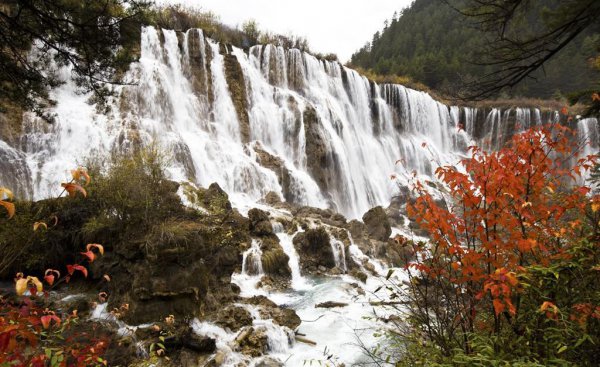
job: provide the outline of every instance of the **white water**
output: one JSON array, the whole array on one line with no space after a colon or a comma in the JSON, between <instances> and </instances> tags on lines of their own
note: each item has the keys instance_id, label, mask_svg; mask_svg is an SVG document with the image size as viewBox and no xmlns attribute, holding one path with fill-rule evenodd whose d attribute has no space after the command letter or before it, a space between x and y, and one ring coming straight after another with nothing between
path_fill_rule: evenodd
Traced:
<instances>
[{"instance_id":1,"label":"white water","mask_svg":"<svg viewBox=\"0 0 600 367\"><path fill-rule=\"evenodd\" d=\"M241 291L240 293L242 297L248 297L257 294L262 294L262 292L257 292L258 286L264 275L262 264L262 253L259 241L253 239L252 242L251 247L243 253L242 265L242 269L241 273L234 273L232 276L232 282L238 285Z\"/></svg>"},{"instance_id":2,"label":"white water","mask_svg":"<svg viewBox=\"0 0 600 367\"><path fill-rule=\"evenodd\" d=\"M300 268L299 256L293 244L293 240L294 236L303 230L299 227L294 234L288 234L283 231L283 226L278 222L273 222L273 229L279 240L280 245L289 259L288 264L291 271L291 288L297 291L310 289L312 284L304 277L302 276Z\"/></svg>"},{"instance_id":3,"label":"white water","mask_svg":"<svg viewBox=\"0 0 600 367\"><path fill-rule=\"evenodd\" d=\"M300 204L322 207L331 206L350 218L357 218L374 205L387 205L397 187L390 175L402 178L413 173L429 176L438 164L454 163L474 140L483 141L489 138L489 147L498 147L514 129L514 119L524 128L550 119L534 109L492 110L486 117L484 111L470 108L448 107L434 100L427 94L396 85L378 85L335 62L323 61L300 51L271 46L254 46L246 53L234 47L231 53L240 65L244 79L249 125L249 142L242 142L240 121L234 106L220 45L204 37L201 30L190 30L178 38L176 32L145 27L141 33L141 59L131 67L126 79L138 81L137 85L116 88L117 97L109 104L111 112L100 114L88 101L89 96L78 93L67 67L61 73L66 83L50 93L57 103L49 112L57 117L55 124L50 126L30 115L26 115L22 139L10 147L2 141L0 145L0 156L10 158L3 161L0 184L11 186L19 195L38 199L56 194L71 168L84 162L87 157L104 157L114 151L130 149L134 146L156 142L173 156L168 172L174 180L188 180L205 187L215 181L229 194L238 208L251 206L271 191ZM254 151L257 142L266 151L280 159L290 179L285 188L278 181L278 172L261 166ZM318 150L320 155L310 156Z\"/></svg>"}]
</instances>

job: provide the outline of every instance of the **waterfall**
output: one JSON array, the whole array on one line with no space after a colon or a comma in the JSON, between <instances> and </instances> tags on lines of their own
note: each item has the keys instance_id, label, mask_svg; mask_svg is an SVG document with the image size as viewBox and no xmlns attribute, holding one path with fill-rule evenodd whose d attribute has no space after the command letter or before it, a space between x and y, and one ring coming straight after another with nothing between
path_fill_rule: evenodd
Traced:
<instances>
[{"instance_id":1,"label":"waterfall","mask_svg":"<svg viewBox=\"0 0 600 367\"><path fill-rule=\"evenodd\" d=\"M447 106L435 100L428 94L397 85L375 83L336 62L325 61L295 49L288 50L270 45L253 46L247 51L218 43L205 37L201 30L193 29L179 35L175 31L142 27L140 60L131 64L125 79L137 81L136 85L114 86L115 97L108 102L108 112L99 113L97 107L88 103L90 95L79 94L68 67L63 68L61 76L65 83L49 94L58 103L48 111L57 121L50 126L30 113L25 114L22 135L14 141L0 141L0 185L8 186L21 197L39 199L57 194L70 169L91 157L108 157L113 151L125 151L154 142L171 155L168 173L173 180L186 181L205 187L216 181L229 195L234 205L250 207L272 191L283 199L299 204L333 209L351 218L359 218L371 207L388 204L397 191L397 182L389 179L391 175L403 180L413 174L431 176L438 165L454 163L465 154L468 146L477 143L496 150L516 131L558 119L558 113L550 114L532 108L487 109ZM584 122L579 126L591 132L592 122Z\"/></svg>"},{"instance_id":2,"label":"waterfall","mask_svg":"<svg viewBox=\"0 0 600 367\"><path fill-rule=\"evenodd\" d=\"M302 232L302 229L298 227L297 231L291 235L284 232L282 224L278 222L273 222L273 228L275 233L279 239L279 242L284 252L289 258L288 264L291 270L291 285L294 290L305 290L311 288L311 286L307 280L301 275L299 256L293 244L293 239L297 233Z\"/></svg>"},{"instance_id":3,"label":"waterfall","mask_svg":"<svg viewBox=\"0 0 600 367\"><path fill-rule=\"evenodd\" d=\"M334 256L334 260L336 267L343 271L344 273L347 272L347 268L344 243L339 240L333 236L330 235L330 242Z\"/></svg>"},{"instance_id":4,"label":"waterfall","mask_svg":"<svg viewBox=\"0 0 600 367\"><path fill-rule=\"evenodd\" d=\"M242 274L247 276L251 276L256 275L262 277L264 274L262 263L262 253L259 242L255 240L252 240L252 245L248 250L243 253L242 268Z\"/></svg>"}]
</instances>

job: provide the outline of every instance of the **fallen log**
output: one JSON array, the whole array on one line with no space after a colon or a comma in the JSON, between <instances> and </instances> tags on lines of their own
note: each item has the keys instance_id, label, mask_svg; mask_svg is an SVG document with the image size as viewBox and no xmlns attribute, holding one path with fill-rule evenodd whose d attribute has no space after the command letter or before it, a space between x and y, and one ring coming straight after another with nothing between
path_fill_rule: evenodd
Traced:
<instances>
[{"instance_id":1,"label":"fallen log","mask_svg":"<svg viewBox=\"0 0 600 367\"><path fill-rule=\"evenodd\" d=\"M301 342L306 344L313 345L313 346L317 345L317 343L311 340L301 336L296 336L295 340L299 342Z\"/></svg>"}]
</instances>

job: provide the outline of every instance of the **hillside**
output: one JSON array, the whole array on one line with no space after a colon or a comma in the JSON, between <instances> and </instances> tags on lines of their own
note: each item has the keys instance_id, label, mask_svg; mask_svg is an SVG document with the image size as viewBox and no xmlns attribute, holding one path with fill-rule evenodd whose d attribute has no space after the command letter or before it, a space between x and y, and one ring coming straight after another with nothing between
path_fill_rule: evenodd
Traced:
<instances>
[{"instance_id":1,"label":"hillside","mask_svg":"<svg viewBox=\"0 0 600 367\"><path fill-rule=\"evenodd\" d=\"M480 76L490 70L476 64L482 47L487 38L467 20L444 2L437 0L416 0L409 8L405 9L386 23L382 31L376 33L371 41L353 55L351 61L352 66L368 69L377 74L389 74L409 77L431 88L443 90L456 85L462 80ZM536 80L528 80L511 92L511 96L522 96L547 98L558 95L559 91L563 95L579 90L592 88L593 81L598 80L598 73L588 67L590 57L596 54L600 39L600 34L588 32L581 35L549 62L535 76ZM533 19L527 24L528 28L543 27L542 19ZM544 0L547 6L552 7L556 0Z\"/></svg>"}]
</instances>

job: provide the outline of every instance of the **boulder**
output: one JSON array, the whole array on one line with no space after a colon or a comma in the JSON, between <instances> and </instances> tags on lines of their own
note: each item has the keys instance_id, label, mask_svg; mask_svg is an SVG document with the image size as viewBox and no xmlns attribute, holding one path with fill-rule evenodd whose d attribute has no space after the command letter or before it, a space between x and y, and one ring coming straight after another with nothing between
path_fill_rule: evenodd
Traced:
<instances>
[{"instance_id":1,"label":"boulder","mask_svg":"<svg viewBox=\"0 0 600 367\"><path fill-rule=\"evenodd\" d=\"M362 218L364 223L366 226L369 237L381 241L387 241L391 234L391 227L387 215L385 211L380 205L371 209L364 214Z\"/></svg>"},{"instance_id":2,"label":"boulder","mask_svg":"<svg viewBox=\"0 0 600 367\"><path fill-rule=\"evenodd\" d=\"M253 319L249 311L242 307L233 305L229 305L224 308L217 313L216 317L215 324L227 329L234 331L236 331L245 326L253 325L252 324Z\"/></svg>"},{"instance_id":3,"label":"boulder","mask_svg":"<svg viewBox=\"0 0 600 367\"><path fill-rule=\"evenodd\" d=\"M309 229L304 232L299 233L293 238L293 243L299 254L302 267L308 269L317 268L321 266L325 269L332 269L335 265L334 254L332 249L328 232L322 226L315 229Z\"/></svg>"},{"instance_id":4,"label":"boulder","mask_svg":"<svg viewBox=\"0 0 600 367\"><path fill-rule=\"evenodd\" d=\"M260 236L267 236L273 234L273 228L271 223L269 219L269 213L259 209L253 208L248 212L248 216L250 225L250 231L253 235Z\"/></svg>"}]
</instances>

